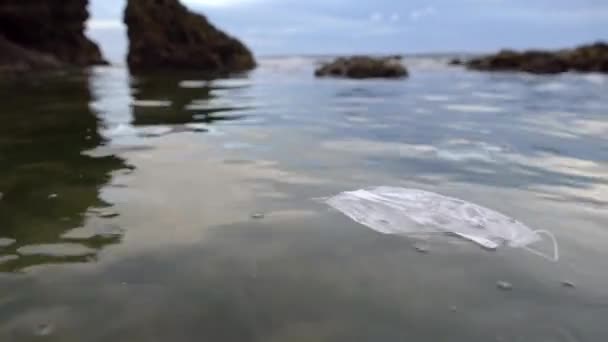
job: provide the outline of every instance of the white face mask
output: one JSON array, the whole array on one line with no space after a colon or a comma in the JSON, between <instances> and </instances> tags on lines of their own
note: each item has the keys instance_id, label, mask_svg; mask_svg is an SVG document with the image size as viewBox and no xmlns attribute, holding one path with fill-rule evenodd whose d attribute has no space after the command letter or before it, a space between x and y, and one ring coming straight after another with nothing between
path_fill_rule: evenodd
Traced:
<instances>
[{"instance_id":1,"label":"white face mask","mask_svg":"<svg viewBox=\"0 0 608 342\"><path fill-rule=\"evenodd\" d=\"M520 222L495 211L466 201L421 190L385 186L373 188L344 192L325 200L327 204L343 213L355 221L381 233L409 236L429 235L435 233L446 233L453 234L478 244L485 248L494 249L504 245L517 248L523 248L533 253L554 261L559 260L559 253L556 240L550 232L544 231L534 231ZM527 246L541 240L540 234L546 234L552 239L554 246L554 256L548 256Z\"/></svg>"}]
</instances>

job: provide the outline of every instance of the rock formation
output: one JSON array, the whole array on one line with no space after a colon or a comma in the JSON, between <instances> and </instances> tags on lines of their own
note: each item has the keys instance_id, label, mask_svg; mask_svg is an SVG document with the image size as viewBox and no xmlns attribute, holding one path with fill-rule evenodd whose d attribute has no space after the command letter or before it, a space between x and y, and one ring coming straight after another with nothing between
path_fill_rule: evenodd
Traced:
<instances>
[{"instance_id":1,"label":"rock formation","mask_svg":"<svg viewBox=\"0 0 608 342\"><path fill-rule=\"evenodd\" d=\"M357 56L348 58L342 57L323 65L314 72L317 77L338 77L362 79L365 78L399 78L408 76L408 72L401 62L399 58L394 57L376 58L364 56Z\"/></svg>"},{"instance_id":2,"label":"rock formation","mask_svg":"<svg viewBox=\"0 0 608 342\"><path fill-rule=\"evenodd\" d=\"M0 51L3 51L0 55L0 72L21 72L35 70L42 70L59 68L63 65L58 59L50 55L26 49L0 36Z\"/></svg>"},{"instance_id":3,"label":"rock formation","mask_svg":"<svg viewBox=\"0 0 608 342\"><path fill-rule=\"evenodd\" d=\"M132 71L138 71L168 69L191 69L216 73L237 72L248 70L255 67L255 61L251 52L239 41L214 27L204 16L192 13L177 0L128 0L124 21L127 26L130 43L128 58L128 65Z\"/></svg>"},{"instance_id":4,"label":"rock formation","mask_svg":"<svg viewBox=\"0 0 608 342\"><path fill-rule=\"evenodd\" d=\"M84 33L86 20L88 19L87 0L67 0L57 1L35 0L20 1L16 0L3 0L0 4L0 48L10 52L0 57L0 64L3 69L52 68L64 64L68 66L83 66L105 63L97 45L88 39Z\"/></svg>"},{"instance_id":5,"label":"rock formation","mask_svg":"<svg viewBox=\"0 0 608 342\"><path fill-rule=\"evenodd\" d=\"M453 66L458 66L463 65L463 61L459 58L452 58L448 63L448 65Z\"/></svg>"},{"instance_id":6,"label":"rock formation","mask_svg":"<svg viewBox=\"0 0 608 342\"><path fill-rule=\"evenodd\" d=\"M519 52L508 50L504 50L496 54L482 57L471 60L466 63L467 67L474 70L489 71L518 71L539 74L555 74L569 71L586 72L599 72L608 73L608 44L602 43L595 43L597 44L583 46L569 50L563 50L554 52L546 51L531 51Z\"/></svg>"}]
</instances>

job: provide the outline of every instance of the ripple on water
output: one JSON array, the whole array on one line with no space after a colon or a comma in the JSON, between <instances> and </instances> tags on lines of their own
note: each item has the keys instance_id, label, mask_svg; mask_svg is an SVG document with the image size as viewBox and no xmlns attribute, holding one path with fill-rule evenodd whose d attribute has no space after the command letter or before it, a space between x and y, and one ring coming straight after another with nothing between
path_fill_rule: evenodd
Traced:
<instances>
[{"instance_id":1,"label":"ripple on water","mask_svg":"<svg viewBox=\"0 0 608 342\"><path fill-rule=\"evenodd\" d=\"M608 83L608 77L607 75L599 74L590 74L582 76L584 77L582 78L590 83L598 85L602 85Z\"/></svg>"},{"instance_id":2,"label":"ripple on water","mask_svg":"<svg viewBox=\"0 0 608 342\"><path fill-rule=\"evenodd\" d=\"M450 100L451 99L447 96L441 95L425 95L421 97L423 98L423 99L430 102L446 102Z\"/></svg>"},{"instance_id":3,"label":"ripple on water","mask_svg":"<svg viewBox=\"0 0 608 342\"><path fill-rule=\"evenodd\" d=\"M72 243L59 243L57 244L49 244L31 245L20 247L17 251L18 254L26 256L31 256L38 255L42 256L61 257L84 256L94 254L95 250L84 246L80 244Z\"/></svg>"},{"instance_id":4,"label":"ripple on water","mask_svg":"<svg viewBox=\"0 0 608 342\"><path fill-rule=\"evenodd\" d=\"M13 254L9 255L4 255L0 256L0 264L1 264L15 260L17 260L19 257L16 255L12 255Z\"/></svg>"},{"instance_id":5,"label":"ripple on water","mask_svg":"<svg viewBox=\"0 0 608 342\"><path fill-rule=\"evenodd\" d=\"M137 107L167 107L171 106L171 101L163 100L135 100L131 102L131 105Z\"/></svg>"},{"instance_id":6,"label":"ripple on water","mask_svg":"<svg viewBox=\"0 0 608 342\"><path fill-rule=\"evenodd\" d=\"M208 81L190 80L184 80L179 83L179 87L188 89L203 88L210 86Z\"/></svg>"},{"instance_id":7,"label":"ripple on water","mask_svg":"<svg viewBox=\"0 0 608 342\"><path fill-rule=\"evenodd\" d=\"M485 105L463 104L449 104L443 107L448 110L458 112L481 113L497 113L504 112L504 109L496 106Z\"/></svg>"},{"instance_id":8,"label":"ripple on water","mask_svg":"<svg viewBox=\"0 0 608 342\"><path fill-rule=\"evenodd\" d=\"M120 236L124 234L124 230L120 226L113 224L100 224L93 227L88 227L76 228L68 231L61 236L64 239L91 239L95 237L109 237Z\"/></svg>"},{"instance_id":9,"label":"ripple on water","mask_svg":"<svg viewBox=\"0 0 608 342\"><path fill-rule=\"evenodd\" d=\"M477 97L487 99L508 100L512 100L517 99L517 97L513 95L501 93L476 91L471 94L475 97Z\"/></svg>"},{"instance_id":10,"label":"ripple on water","mask_svg":"<svg viewBox=\"0 0 608 342\"><path fill-rule=\"evenodd\" d=\"M6 247L10 246L16 242L16 240L8 238L0 238L0 248Z\"/></svg>"},{"instance_id":11,"label":"ripple on water","mask_svg":"<svg viewBox=\"0 0 608 342\"><path fill-rule=\"evenodd\" d=\"M546 82L535 87L536 91L547 92L560 92L564 90L568 89L568 85L562 82Z\"/></svg>"}]
</instances>

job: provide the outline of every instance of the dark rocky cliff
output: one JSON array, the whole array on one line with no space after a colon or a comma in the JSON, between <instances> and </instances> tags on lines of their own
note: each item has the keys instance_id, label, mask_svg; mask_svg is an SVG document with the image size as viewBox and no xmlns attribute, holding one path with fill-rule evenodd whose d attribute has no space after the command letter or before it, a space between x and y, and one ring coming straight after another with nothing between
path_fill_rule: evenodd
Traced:
<instances>
[{"instance_id":1,"label":"dark rocky cliff","mask_svg":"<svg viewBox=\"0 0 608 342\"><path fill-rule=\"evenodd\" d=\"M128 34L130 45L128 56L128 65L132 71L167 69L192 69L213 72L237 72L252 69L255 65L254 57L247 47L239 41L216 28L204 16L192 13L177 0L129 0L125 12L124 21L128 28Z\"/></svg>"},{"instance_id":2,"label":"dark rocky cliff","mask_svg":"<svg viewBox=\"0 0 608 342\"><path fill-rule=\"evenodd\" d=\"M11 53L0 58L0 65L4 68L10 68L14 64L20 69L31 67L39 68L63 66L84 66L105 63L100 51L96 44L89 40L84 34L86 22L89 16L87 9L88 0L65 0L59 1L37 0L1 0L0 5L0 49L10 49Z\"/></svg>"}]
</instances>

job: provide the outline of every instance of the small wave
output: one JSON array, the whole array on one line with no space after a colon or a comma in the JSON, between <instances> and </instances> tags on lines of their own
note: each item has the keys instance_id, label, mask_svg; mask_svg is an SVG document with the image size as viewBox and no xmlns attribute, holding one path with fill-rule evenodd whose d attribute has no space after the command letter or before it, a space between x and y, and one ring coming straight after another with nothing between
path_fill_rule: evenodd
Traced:
<instances>
[{"instance_id":1,"label":"small wave","mask_svg":"<svg viewBox=\"0 0 608 342\"><path fill-rule=\"evenodd\" d=\"M310 57L303 57L295 56L293 57L272 57L264 58L259 61L259 66L265 69L270 69L276 71L291 71L308 69L314 65L316 61L316 58Z\"/></svg>"},{"instance_id":2,"label":"small wave","mask_svg":"<svg viewBox=\"0 0 608 342\"><path fill-rule=\"evenodd\" d=\"M447 96L443 95L426 95L422 96L422 98L427 101L434 102L446 102L450 100L451 99Z\"/></svg>"},{"instance_id":3,"label":"small wave","mask_svg":"<svg viewBox=\"0 0 608 342\"><path fill-rule=\"evenodd\" d=\"M473 92L472 95L476 97L487 99L509 100L517 99L514 95L496 93L487 92Z\"/></svg>"},{"instance_id":4,"label":"small wave","mask_svg":"<svg viewBox=\"0 0 608 342\"><path fill-rule=\"evenodd\" d=\"M104 135L111 138L130 137L135 136L152 137L161 136L170 133L174 130L172 127L166 126L145 126L135 127L129 124L120 124L116 126L105 131Z\"/></svg>"},{"instance_id":5,"label":"small wave","mask_svg":"<svg viewBox=\"0 0 608 342\"><path fill-rule=\"evenodd\" d=\"M138 135L146 137L157 137L171 133L174 131L174 128L167 126L145 126L141 127L137 128Z\"/></svg>"},{"instance_id":6,"label":"small wave","mask_svg":"<svg viewBox=\"0 0 608 342\"><path fill-rule=\"evenodd\" d=\"M608 76L600 74L590 74L582 76L584 77L582 78L590 83L592 83L598 85L602 85L608 83Z\"/></svg>"},{"instance_id":7,"label":"small wave","mask_svg":"<svg viewBox=\"0 0 608 342\"><path fill-rule=\"evenodd\" d=\"M200 88L204 88L209 86L209 82L208 81L188 80L184 80L179 83L179 87L189 89Z\"/></svg>"},{"instance_id":8,"label":"small wave","mask_svg":"<svg viewBox=\"0 0 608 342\"><path fill-rule=\"evenodd\" d=\"M0 256L0 264L3 264L12 261L17 260L19 257L16 255L4 255Z\"/></svg>"},{"instance_id":9,"label":"small wave","mask_svg":"<svg viewBox=\"0 0 608 342\"><path fill-rule=\"evenodd\" d=\"M137 131L132 125L126 124L119 124L109 129L104 132L104 136L105 135L109 137L132 136L136 134L138 132Z\"/></svg>"},{"instance_id":10,"label":"small wave","mask_svg":"<svg viewBox=\"0 0 608 342\"><path fill-rule=\"evenodd\" d=\"M135 100L131 102L131 105L135 107L167 107L171 106L171 101L161 100Z\"/></svg>"},{"instance_id":11,"label":"small wave","mask_svg":"<svg viewBox=\"0 0 608 342\"><path fill-rule=\"evenodd\" d=\"M486 113L497 113L504 112L504 109L495 106L483 105L461 104L450 104L443 107L448 110L458 112Z\"/></svg>"},{"instance_id":12,"label":"small wave","mask_svg":"<svg viewBox=\"0 0 608 342\"><path fill-rule=\"evenodd\" d=\"M369 123L371 120L368 118L360 116L348 116L346 119L347 121L357 123Z\"/></svg>"},{"instance_id":13,"label":"small wave","mask_svg":"<svg viewBox=\"0 0 608 342\"><path fill-rule=\"evenodd\" d=\"M438 148L437 153L437 157L450 161L480 161L490 163L498 162L499 155L505 150L502 147L479 141L472 141L464 139L454 139L456 140L447 141Z\"/></svg>"},{"instance_id":14,"label":"small wave","mask_svg":"<svg viewBox=\"0 0 608 342\"><path fill-rule=\"evenodd\" d=\"M543 92L560 92L567 89L568 85L564 83L560 82L548 82L539 85L534 88L537 90Z\"/></svg>"},{"instance_id":15,"label":"small wave","mask_svg":"<svg viewBox=\"0 0 608 342\"><path fill-rule=\"evenodd\" d=\"M42 256L62 257L79 256L84 256L94 254L96 251L80 244L72 243L59 243L57 244L50 244L30 245L21 247L17 251L20 255L29 256L41 255Z\"/></svg>"},{"instance_id":16,"label":"small wave","mask_svg":"<svg viewBox=\"0 0 608 342\"><path fill-rule=\"evenodd\" d=\"M448 63L451 58L444 56L404 56L404 63L408 68L426 70L437 70L444 69L448 68Z\"/></svg>"},{"instance_id":17,"label":"small wave","mask_svg":"<svg viewBox=\"0 0 608 342\"><path fill-rule=\"evenodd\" d=\"M0 238L0 248L5 247L6 247L10 246L16 242L14 239L6 238Z\"/></svg>"}]
</instances>

